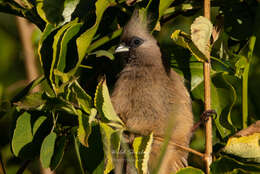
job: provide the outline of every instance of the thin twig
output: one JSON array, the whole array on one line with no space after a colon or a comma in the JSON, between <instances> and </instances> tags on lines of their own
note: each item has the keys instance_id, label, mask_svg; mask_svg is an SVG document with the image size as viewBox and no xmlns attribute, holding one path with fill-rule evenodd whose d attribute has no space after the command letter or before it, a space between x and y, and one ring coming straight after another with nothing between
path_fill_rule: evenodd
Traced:
<instances>
[{"instance_id":1,"label":"thin twig","mask_svg":"<svg viewBox=\"0 0 260 174\"><path fill-rule=\"evenodd\" d=\"M25 19L18 17L17 18L17 23L21 40L23 48L24 55L24 59L27 77L27 80L30 82L37 78L39 75L38 71L37 70L36 60L34 54L34 50L33 45L31 39L32 29L32 25ZM39 91L39 89L37 86L34 90L33 88L33 92Z\"/></svg>"},{"instance_id":2,"label":"thin twig","mask_svg":"<svg viewBox=\"0 0 260 174\"><path fill-rule=\"evenodd\" d=\"M199 156L203 158L204 158L204 154L188 147L186 147L182 145L175 143L171 141L170 140L169 145L176 146L180 148L181 148L181 149L194 154ZM164 141L164 139L160 137L154 137L154 139L162 142Z\"/></svg>"},{"instance_id":3,"label":"thin twig","mask_svg":"<svg viewBox=\"0 0 260 174\"><path fill-rule=\"evenodd\" d=\"M26 160L18 170L16 174L23 174L23 173L31 161L32 160L27 160L27 162Z\"/></svg>"},{"instance_id":4,"label":"thin twig","mask_svg":"<svg viewBox=\"0 0 260 174\"><path fill-rule=\"evenodd\" d=\"M210 110L211 110L211 102L210 83L210 71L211 67L210 62L210 49L208 49L206 55L207 59L208 57L208 62L204 62L203 69L204 67L204 99L205 105L204 103L205 111ZM205 147L205 156L204 158L206 166L206 173L209 174L210 172L210 166L212 162L212 119L213 118L209 117L205 124L206 140L204 141L206 142ZM204 0L204 16L210 20L210 0Z\"/></svg>"}]
</instances>

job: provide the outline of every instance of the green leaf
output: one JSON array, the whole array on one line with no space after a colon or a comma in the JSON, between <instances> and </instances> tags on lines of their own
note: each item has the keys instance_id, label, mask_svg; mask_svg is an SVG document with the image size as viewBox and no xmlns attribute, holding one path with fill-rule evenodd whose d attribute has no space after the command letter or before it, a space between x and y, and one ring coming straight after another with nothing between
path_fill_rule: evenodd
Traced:
<instances>
[{"instance_id":1,"label":"green leaf","mask_svg":"<svg viewBox=\"0 0 260 174\"><path fill-rule=\"evenodd\" d=\"M135 156L135 167L137 168L138 172L138 174L144 174L148 173L148 162L151 149L152 145L153 137L153 133L152 133L148 136L138 137L134 139L133 146L133 148Z\"/></svg>"},{"instance_id":2,"label":"green leaf","mask_svg":"<svg viewBox=\"0 0 260 174\"><path fill-rule=\"evenodd\" d=\"M82 25L82 23L72 23L72 24L65 32L62 38L60 45L60 51L57 65L57 69L63 73L67 65L66 64L66 60L71 58L69 57L67 57L67 53L69 41L71 41L74 36L79 32Z\"/></svg>"},{"instance_id":3,"label":"green leaf","mask_svg":"<svg viewBox=\"0 0 260 174\"><path fill-rule=\"evenodd\" d=\"M228 113L224 112L224 109L228 109L229 112L231 107L233 107L233 96L231 95L235 95L233 89L223 80L223 76L221 72L212 77L211 90L211 107L217 112L217 116L218 117L214 118L216 126L219 132L222 137L223 138L229 135L235 131L233 126L228 121ZM192 92L194 98L204 101L204 96L202 92L203 90L203 84L201 84L195 88Z\"/></svg>"},{"instance_id":4,"label":"green leaf","mask_svg":"<svg viewBox=\"0 0 260 174\"><path fill-rule=\"evenodd\" d=\"M52 111L64 111L70 114L77 115L77 112L74 106L74 104L69 101L66 100L61 97L51 97L46 94L45 94L44 98L45 97L47 101L45 107L44 105L44 109Z\"/></svg>"},{"instance_id":5,"label":"green leaf","mask_svg":"<svg viewBox=\"0 0 260 174\"><path fill-rule=\"evenodd\" d=\"M80 149L79 150L80 143L78 139L77 140L76 136L73 136L74 140L74 145L78 161L79 161L80 169L82 174L86 174L85 173L82 160L81 158Z\"/></svg>"},{"instance_id":6,"label":"green leaf","mask_svg":"<svg viewBox=\"0 0 260 174\"><path fill-rule=\"evenodd\" d=\"M38 92L36 93L30 94L26 96L23 100L16 103L13 103L20 109L30 110L36 109L40 109L42 105L43 106L46 102L47 101L42 98L42 93Z\"/></svg>"},{"instance_id":7,"label":"green leaf","mask_svg":"<svg viewBox=\"0 0 260 174\"><path fill-rule=\"evenodd\" d=\"M252 173L259 174L260 172L260 168L258 164L257 165L251 164L241 163L243 162L238 161L227 156L222 156L213 162L210 167L211 169L211 174L237 174L237 172L238 170L243 171L246 173Z\"/></svg>"},{"instance_id":8,"label":"green leaf","mask_svg":"<svg viewBox=\"0 0 260 174\"><path fill-rule=\"evenodd\" d=\"M245 68L249 63L247 58L246 57L241 55L237 55L238 59L239 60L235 63L236 71L235 76L238 76L236 77L241 78L243 76Z\"/></svg>"},{"instance_id":9,"label":"green leaf","mask_svg":"<svg viewBox=\"0 0 260 174\"><path fill-rule=\"evenodd\" d=\"M79 0L60 0L56 1L48 0L37 0L36 3L36 8L39 15L45 22L50 23L57 26L59 25L63 25L65 23L70 21L71 20L71 16L72 14L76 8L79 2Z\"/></svg>"},{"instance_id":10,"label":"green leaf","mask_svg":"<svg viewBox=\"0 0 260 174\"><path fill-rule=\"evenodd\" d=\"M55 142L57 137L56 133L52 132L44 139L44 140L42 144L41 150L40 153L40 158L43 168L49 168L51 165L52 156L53 156L55 148Z\"/></svg>"},{"instance_id":11,"label":"green leaf","mask_svg":"<svg viewBox=\"0 0 260 174\"><path fill-rule=\"evenodd\" d=\"M191 40L190 36L187 34L179 30L176 30L172 33L171 38L177 45L184 47L182 48L184 48L188 49L197 60L203 62L208 61L208 59L196 46Z\"/></svg>"},{"instance_id":12,"label":"green leaf","mask_svg":"<svg viewBox=\"0 0 260 174\"><path fill-rule=\"evenodd\" d=\"M201 170L196 168L191 167L188 167L181 169L175 174L203 174L205 173Z\"/></svg>"},{"instance_id":13,"label":"green leaf","mask_svg":"<svg viewBox=\"0 0 260 174\"><path fill-rule=\"evenodd\" d=\"M82 34L81 34L79 38L77 38L77 46L79 58L79 60L76 67L74 68L73 72L75 71L80 64L87 52L87 50L97 30L101 20L104 12L110 5L111 4L115 2L114 0L109 0L111 1L105 0L97 0L95 4L96 9L95 14L96 12L96 19L95 23L92 27L88 29Z\"/></svg>"},{"instance_id":14,"label":"green leaf","mask_svg":"<svg viewBox=\"0 0 260 174\"><path fill-rule=\"evenodd\" d=\"M27 96L32 89L38 85L44 80L44 76L42 76L34 80L28 85L20 92L12 99L12 103L17 102L21 100L26 96Z\"/></svg>"},{"instance_id":15,"label":"green leaf","mask_svg":"<svg viewBox=\"0 0 260 174\"><path fill-rule=\"evenodd\" d=\"M82 174L87 173L93 173L95 169L96 170L102 170L102 174L104 170L104 155L103 148L102 137L100 129L100 126L98 125L93 124L92 127L91 134L88 139L88 143L89 147L86 147L81 144L78 139L75 131L75 137L74 135L75 141L75 148L78 160L81 167ZM91 156L91 161L90 159Z\"/></svg>"},{"instance_id":16,"label":"green leaf","mask_svg":"<svg viewBox=\"0 0 260 174\"><path fill-rule=\"evenodd\" d=\"M31 143L33 139L32 130L30 120L31 122L31 116L29 113L25 112L23 114L19 116L16 123L16 127L14 131L12 142L12 148L15 156L18 156L21 150L25 145Z\"/></svg>"},{"instance_id":17,"label":"green leaf","mask_svg":"<svg viewBox=\"0 0 260 174\"><path fill-rule=\"evenodd\" d=\"M115 111L111 102L108 89L106 84L106 80L103 78L99 83L97 87L95 95L94 104L97 110L105 120L109 120L111 122L119 123L118 126L121 127L122 127L123 123L119 117L117 115Z\"/></svg>"},{"instance_id":18,"label":"green leaf","mask_svg":"<svg viewBox=\"0 0 260 174\"><path fill-rule=\"evenodd\" d=\"M33 141L35 137L36 133L39 129L41 125L42 125L46 118L47 117L41 116L36 119L37 120L32 120L32 117L30 113L26 112L25 112L19 116L16 122L16 126L14 130L12 141L12 149L15 156L18 156L26 158L28 157L29 159L30 155L26 152L31 151L31 156L38 152L32 152L34 150L32 146L34 145L36 146L39 144L32 144Z\"/></svg>"},{"instance_id":19,"label":"green leaf","mask_svg":"<svg viewBox=\"0 0 260 174\"><path fill-rule=\"evenodd\" d=\"M50 75L49 77L52 84L55 82L55 86L58 87L58 80L55 78L54 73L56 68L57 70L57 63L61 61L60 58L60 50L62 49L61 46L61 41L63 38L64 34L68 29L69 28L74 25L77 25L78 19L76 19L68 23L59 29L55 35L54 38L52 46L53 52L51 64L50 70L47 71L50 71ZM64 57L63 58L64 60Z\"/></svg>"},{"instance_id":20,"label":"green leaf","mask_svg":"<svg viewBox=\"0 0 260 174\"><path fill-rule=\"evenodd\" d=\"M52 50L53 39L56 33L55 28L53 25L49 24L47 24L43 32L43 34L39 42L38 51L40 61L44 70L44 74L46 78L48 81L48 83L53 91L56 92L54 89L55 89L55 87L50 77L53 58L52 59L53 48Z\"/></svg>"},{"instance_id":21,"label":"green leaf","mask_svg":"<svg viewBox=\"0 0 260 174\"><path fill-rule=\"evenodd\" d=\"M114 60L114 56L111 52L104 50L100 50L93 52L88 55L96 55L96 57L100 57L104 56L112 60Z\"/></svg>"},{"instance_id":22,"label":"green leaf","mask_svg":"<svg viewBox=\"0 0 260 174\"><path fill-rule=\"evenodd\" d=\"M92 108L90 112L90 115L88 116L84 114L79 110L78 111L78 118L79 122L78 133L78 138L82 145L86 146L87 148L88 146L88 139L91 133L92 128L91 127L92 121L94 121L94 117L96 116L97 112L95 108Z\"/></svg>"},{"instance_id":23,"label":"green leaf","mask_svg":"<svg viewBox=\"0 0 260 174\"><path fill-rule=\"evenodd\" d=\"M64 152L66 145L66 136L60 136L62 137L57 137L56 141L55 142L55 146L53 155L51 159L51 163L50 166L51 170L55 170L58 167L62 160L64 153Z\"/></svg>"},{"instance_id":24,"label":"green leaf","mask_svg":"<svg viewBox=\"0 0 260 174\"><path fill-rule=\"evenodd\" d=\"M114 154L115 156L118 152L120 147L121 136L122 132L121 130L115 130L111 128L111 127L104 123L100 122L101 135L102 135L103 148L105 155L105 165L104 174L106 174L110 172L114 167L113 160Z\"/></svg>"},{"instance_id":25,"label":"green leaf","mask_svg":"<svg viewBox=\"0 0 260 174\"><path fill-rule=\"evenodd\" d=\"M41 117L38 117L36 121L34 123L32 129L32 135L35 135L37 131L43 123L47 118L48 117L43 116L39 116Z\"/></svg>"},{"instance_id":26,"label":"green leaf","mask_svg":"<svg viewBox=\"0 0 260 174\"><path fill-rule=\"evenodd\" d=\"M206 55L206 53L209 49L209 43L213 29L213 26L209 19L205 18L207 17L200 16L198 17L197 17L191 26L191 39L197 48L205 55Z\"/></svg>"},{"instance_id":27,"label":"green leaf","mask_svg":"<svg viewBox=\"0 0 260 174\"><path fill-rule=\"evenodd\" d=\"M78 102L79 107L83 109L86 113L90 114L91 113L91 109L93 106L93 102L91 96L88 95L85 91L80 85L77 81L75 81L72 86L73 92L75 93L77 102Z\"/></svg>"}]
</instances>

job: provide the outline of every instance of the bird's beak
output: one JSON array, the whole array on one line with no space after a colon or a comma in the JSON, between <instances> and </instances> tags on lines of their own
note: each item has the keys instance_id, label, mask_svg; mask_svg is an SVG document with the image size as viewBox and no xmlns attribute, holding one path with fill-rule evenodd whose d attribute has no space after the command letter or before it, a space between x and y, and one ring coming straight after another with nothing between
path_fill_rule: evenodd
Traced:
<instances>
[{"instance_id":1,"label":"bird's beak","mask_svg":"<svg viewBox=\"0 0 260 174\"><path fill-rule=\"evenodd\" d=\"M115 49L115 53L126 52L130 51L129 50L129 47L127 46L123 43L122 43Z\"/></svg>"}]
</instances>

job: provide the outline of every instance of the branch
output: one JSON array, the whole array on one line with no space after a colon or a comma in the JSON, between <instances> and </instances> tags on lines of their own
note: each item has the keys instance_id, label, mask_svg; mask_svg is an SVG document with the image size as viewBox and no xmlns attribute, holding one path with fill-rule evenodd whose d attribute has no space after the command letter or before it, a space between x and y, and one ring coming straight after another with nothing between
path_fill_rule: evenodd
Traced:
<instances>
[{"instance_id":1,"label":"branch","mask_svg":"<svg viewBox=\"0 0 260 174\"><path fill-rule=\"evenodd\" d=\"M208 57L208 62L204 62L203 68L204 70L204 99L205 105L204 103L205 111L210 110L211 110L211 102L210 83L210 72L211 68L210 61L210 49L208 49L206 55L207 59ZM209 118L206 122L205 127L206 135L205 139L206 137L205 143L206 141L205 148L205 158L204 158L206 166L206 173L209 174L210 172L210 166L212 162L212 119L210 116ZM210 0L204 0L204 16L210 20Z\"/></svg>"},{"instance_id":2,"label":"branch","mask_svg":"<svg viewBox=\"0 0 260 174\"><path fill-rule=\"evenodd\" d=\"M204 154L188 147L186 147L182 145L175 143L171 141L170 140L169 145L176 146L180 148L185 151L192 153L203 158L204 158ZM164 141L164 139L160 137L154 137L154 139L162 142Z\"/></svg>"},{"instance_id":3,"label":"branch","mask_svg":"<svg viewBox=\"0 0 260 174\"><path fill-rule=\"evenodd\" d=\"M35 58L33 45L31 39L32 41L31 36L33 28L33 25L29 23L25 19L18 17L16 18L20 36L23 48L24 56L25 67L27 76L27 80L30 82L36 79L39 75L37 68L36 58ZM39 87L37 87L33 89L34 92L39 91Z\"/></svg>"}]
</instances>

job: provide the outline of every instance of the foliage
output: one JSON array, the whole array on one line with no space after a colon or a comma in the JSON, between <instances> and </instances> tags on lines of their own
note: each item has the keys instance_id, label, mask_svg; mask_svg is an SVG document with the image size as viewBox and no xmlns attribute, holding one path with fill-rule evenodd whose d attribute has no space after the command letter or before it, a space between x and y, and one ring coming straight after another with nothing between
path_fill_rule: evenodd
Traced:
<instances>
[{"instance_id":1,"label":"foliage","mask_svg":"<svg viewBox=\"0 0 260 174\"><path fill-rule=\"evenodd\" d=\"M31 160L39 157L43 167L58 171L66 161L65 154L72 150L77 159L82 173L110 173L114 168L114 157L120 155L121 148L129 152L129 147L124 141L122 134L125 129L124 125L114 110L109 95L109 87L113 85L115 75L120 69L120 62L113 53L125 23L133 11L133 7L127 6L124 0L67 0L63 1L43 0L24 0L21 5L12 0L0 0L0 11L24 17L36 25L41 31L41 35L38 45L38 54L44 75L32 82L12 98L7 98L7 102L1 102L0 117L11 117L14 125L11 133L11 144L13 155L22 160ZM249 116L248 111L248 103L256 110L257 106L248 94L248 77L256 57L253 53L259 31L260 12L259 3L253 0L240 1L236 0L227 1L213 0L212 5L214 28L212 24L201 17L203 4L196 1L161 1L152 0L135 2L135 6L139 6L141 12L147 15L151 14L153 33L158 39L164 54L169 57L172 68L184 76L193 101L193 108L196 121L202 112L204 99L203 90L203 61L208 61L204 53L204 49L210 49L212 53L211 89L212 97L212 106L218 114L214 119L214 154L217 158L211 166L212 173L245 173L252 172L259 173L259 159L253 164L246 159L256 158L260 156L248 156L243 154L242 158L237 157L230 147L235 147L231 140L226 140L239 130L246 127L259 118L256 111ZM139 173L146 173L151 143L153 138L153 133L149 136L135 138L133 145L134 154L126 154L131 158L136 158L135 165ZM183 169L177 173L202 173L201 159L191 156L191 164L196 168L190 167ZM204 138L199 129L194 135L194 139L191 145L198 150L204 150L200 145ZM41 86L41 90L35 93L30 92L37 85ZM253 140L259 143L259 134L255 134ZM217 28L222 24L223 29L220 34ZM6 43L12 47L13 40ZM160 25L161 31L154 30ZM223 153L228 152L233 154L228 156ZM220 149L227 144L225 151ZM204 44L211 40L211 45ZM100 78L104 73L106 77ZM5 49L1 45L0 50ZM6 52L6 56L12 53ZM197 32L200 28L204 29Z\"/></svg>"}]
</instances>

